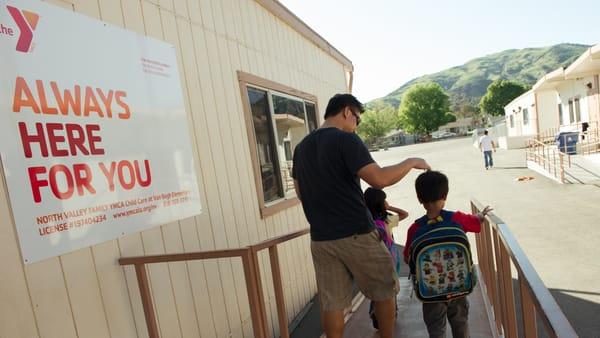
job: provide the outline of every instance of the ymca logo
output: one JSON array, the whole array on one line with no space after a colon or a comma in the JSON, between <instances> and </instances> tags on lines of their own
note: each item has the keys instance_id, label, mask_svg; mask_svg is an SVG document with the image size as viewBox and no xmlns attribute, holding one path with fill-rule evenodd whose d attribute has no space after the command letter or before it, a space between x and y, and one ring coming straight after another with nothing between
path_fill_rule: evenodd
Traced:
<instances>
[{"instance_id":1,"label":"ymca logo","mask_svg":"<svg viewBox=\"0 0 600 338\"><path fill-rule=\"evenodd\" d=\"M35 13L25 10L21 11L16 8L11 6L7 6L8 11L14 20L20 31L20 35L17 43L16 50L20 52L26 53L30 51L31 49L33 38L33 32L36 28L39 20L39 15Z\"/></svg>"}]
</instances>

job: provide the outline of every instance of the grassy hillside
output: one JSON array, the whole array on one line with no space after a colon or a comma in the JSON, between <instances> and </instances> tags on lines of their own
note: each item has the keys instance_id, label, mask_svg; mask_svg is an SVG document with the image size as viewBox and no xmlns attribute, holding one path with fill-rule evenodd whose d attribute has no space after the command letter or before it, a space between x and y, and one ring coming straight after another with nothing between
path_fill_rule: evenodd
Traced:
<instances>
[{"instance_id":1,"label":"grassy hillside","mask_svg":"<svg viewBox=\"0 0 600 338\"><path fill-rule=\"evenodd\" d=\"M453 110L457 110L464 103L477 106L481 97L485 95L488 84L497 79L507 79L517 81L530 86L545 74L562 66L567 66L582 54L590 46L573 44L560 44L549 47L541 48L511 49L472 60L460 66L455 67L433 74L426 75L412 80L406 83L386 96L372 101L366 105L371 106L376 102L383 102L398 108L403 93L412 85L425 82L435 82L442 86L449 95Z\"/></svg>"}]
</instances>

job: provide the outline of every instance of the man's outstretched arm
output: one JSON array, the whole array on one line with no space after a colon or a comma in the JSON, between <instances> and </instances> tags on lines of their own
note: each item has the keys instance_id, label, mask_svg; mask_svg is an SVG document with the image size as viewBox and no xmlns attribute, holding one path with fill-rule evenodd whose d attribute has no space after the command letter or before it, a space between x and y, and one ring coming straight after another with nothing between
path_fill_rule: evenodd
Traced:
<instances>
[{"instance_id":1,"label":"man's outstretched arm","mask_svg":"<svg viewBox=\"0 0 600 338\"><path fill-rule=\"evenodd\" d=\"M424 160L420 158L409 158L395 165L387 166L382 168L376 163L371 163L358 170L357 175L358 176L374 188L382 189L396 183L409 173L411 169L423 169L427 170L431 169L428 163Z\"/></svg>"}]
</instances>

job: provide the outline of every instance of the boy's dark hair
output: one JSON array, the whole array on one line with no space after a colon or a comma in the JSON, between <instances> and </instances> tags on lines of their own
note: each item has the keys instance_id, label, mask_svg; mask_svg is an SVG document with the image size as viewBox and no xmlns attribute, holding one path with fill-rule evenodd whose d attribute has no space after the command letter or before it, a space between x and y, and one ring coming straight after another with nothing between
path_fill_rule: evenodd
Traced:
<instances>
[{"instance_id":1,"label":"boy's dark hair","mask_svg":"<svg viewBox=\"0 0 600 338\"><path fill-rule=\"evenodd\" d=\"M434 202L446 198L449 190L448 179L445 175L438 171L431 171L431 170L423 173L418 176L415 182L415 186L418 199L422 203Z\"/></svg>"},{"instance_id":2,"label":"boy's dark hair","mask_svg":"<svg viewBox=\"0 0 600 338\"><path fill-rule=\"evenodd\" d=\"M333 116L337 115L340 111L346 107L353 107L359 109L360 113L364 113L364 106L357 98L350 94L336 94L329 100L324 117L326 119Z\"/></svg>"},{"instance_id":3,"label":"boy's dark hair","mask_svg":"<svg viewBox=\"0 0 600 338\"><path fill-rule=\"evenodd\" d=\"M488 130L485 130L484 133L484 135L488 135Z\"/></svg>"},{"instance_id":4,"label":"boy's dark hair","mask_svg":"<svg viewBox=\"0 0 600 338\"><path fill-rule=\"evenodd\" d=\"M370 187L365 190L364 195L365 202L367 207L371 213L373 219L386 219L387 215L385 208L386 193L382 190Z\"/></svg>"}]
</instances>

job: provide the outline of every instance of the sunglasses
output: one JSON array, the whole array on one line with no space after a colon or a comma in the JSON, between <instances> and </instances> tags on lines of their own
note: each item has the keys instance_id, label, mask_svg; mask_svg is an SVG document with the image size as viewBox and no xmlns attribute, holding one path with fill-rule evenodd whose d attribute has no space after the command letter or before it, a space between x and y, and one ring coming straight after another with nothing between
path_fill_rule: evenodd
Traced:
<instances>
[{"instance_id":1,"label":"sunglasses","mask_svg":"<svg viewBox=\"0 0 600 338\"><path fill-rule=\"evenodd\" d=\"M354 116L356 120L356 125L357 127L360 123L361 122L360 113L355 111L354 109L350 108L350 110Z\"/></svg>"}]
</instances>

